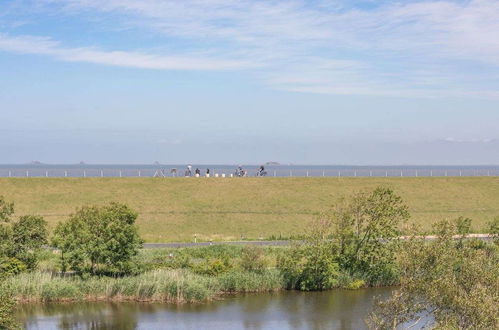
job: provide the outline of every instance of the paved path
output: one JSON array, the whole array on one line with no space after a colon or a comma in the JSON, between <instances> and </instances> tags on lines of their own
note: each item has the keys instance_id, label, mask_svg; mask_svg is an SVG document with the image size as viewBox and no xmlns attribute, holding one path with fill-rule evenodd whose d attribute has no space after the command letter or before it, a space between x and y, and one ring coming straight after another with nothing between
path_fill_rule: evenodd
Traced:
<instances>
[{"instance_id":1,"label":"paved path","mask_svg":"<svg viewBox=\"0 0 499 330\"><path fill-rule=\"evenodd\" d=\"M232 241L210 242L201 242L195 243L196 242L187 243L189 242L180 243L182 242L164 243L146 243L142 246L147 249L162 248L175 248L194 247L198 247L216 245L232 245L245 246L249 245L264 246L286 246L291 245L292 242L299 242L301 241L279 240L272 241L264 240L260 240L258 241ZM486 240L492 239L492 235L486 234L470 234L465 236L468 238L475 238L479 239ZM423 238L426 240L433 240L438 237L434 235L429 235L427 236L418 236L418 238ZM405 240L411 238L408 236L399 237ZM461 237L460 235L455 235L454 238L457 239Z\"/></svg>"},{"instance_id":2,"label":"paved path","mask_svg":"<svg viewBox=\"0 0 499 330\"><path fill-rule=\"evenodd\" d=\"M270 241L261 240L259 241L229 241L215 242L181 243L146 243L142 246L147 249L154 248L172 248L195 247L200 246L223 245L241 245L246 246L246 245L269 246L283 246L290 245L292 241L286 241L282 240Z\"/></svg>"}]
</instances>

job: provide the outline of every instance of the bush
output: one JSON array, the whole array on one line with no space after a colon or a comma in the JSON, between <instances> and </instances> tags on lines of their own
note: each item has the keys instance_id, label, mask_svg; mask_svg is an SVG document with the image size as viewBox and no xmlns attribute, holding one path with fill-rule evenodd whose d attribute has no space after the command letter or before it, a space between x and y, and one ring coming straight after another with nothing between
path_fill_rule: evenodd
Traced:
<instances>
[{"instance_id":1,"label":"bush","mask_svg":"<svg viewBox=\"0 0 499 330\"><path fill-rule=\"evenodd\" d=\"M225 273L232 269L233 269L233 265L230 260L231 259L227 258L222 259L216 258L205 260L193 266L193 271L199 274L215 276L220 274Z\"/></svg>"},{"instance_id":2,"label":"bush","mask_svg":"<svg viewBox=\"0 0 499 330\"><path fill-rule=\"evenodd\" d=\"M335 260L335 256L330 248L328 243L324 242L318 246L315 245L308 247L306 252L307 258L304 264L300 278L299 289L306 291L318 291L330 289L335 287L338 285L339 267Z\"/></svg>"},{"instance_id":3,"label":"bush","mask_svg":"<svg viewBox=\"0 0 499 330\"><path fill-rule=\"evenodd\" d=\"M480 247L476 243L456 240L452 238L459 230L455 222L443 221L436 225L438 239L433 242L427 243L415 237L405 244L400 254L400 266L402 270L399 290L395 291L388 301L377 303L375 311L371 315L369 321L372 328L394 328L410 320L415 326L428 328L491 329L499 329L499 249L494 245ZM418 323L422 320L430 322L422 325Z\"/></svg>"},{"instance_id":4,"label":"bush","mask_svg":"<svg viewBox=\"0 0 499 330\"><path fill-rule=\"evenodd\" d=\"M0 223L4 222L8 222L10 221L10 217L13 215L14 211L14 203L5 201L4 197L0 195Z\"/></svg>"},{"instance_id":5,"label":"bush","mask_svg":"<svg viewBox=\"0 0 499 330\"><path fill-rule=\"evenodd\" d=\"M241 268L247 271L261 273L267 269L268 265L268 261L265 257L264 249L260 247L256 247L248 246L243 249L241 258L240 263Z\"/></svg>"},{"instance_id":6,"label":"bush","mask_svg":"<svg viewBox=\"0 0 499 330\"><path fill-rule=\"evenodd\" d=\"M11 294L6 290L0 290L0 329L14 329L19 328L15 321L13 316L14 314L15 302Z\"/></svg>"},{"instance_id":7,"label":"bush","mask_svg":"<svg viewBox=\"0 0 499 330\"><path fill-rule=\"evenodd\" d=\"M350 282L346 287L348 289L352 290L356 290L362 288L366 286L366 282L363 280L358 279Z\"/></svg>"},{"instance_id":8,"label":"bush","mask_svg":"<svg viewBox=\"0 0 499 330\"><path fill-rule=\"evenodd\" d=\"M5 276L16 275L20 273L26 271L27 267L23 262L15 258L2 257L4 258L0 258L0 276Z\"/></svg>"},{"instance_id":9,"label":"bush","mask_svg":"<svg viewBox=\"0 0 499 330\"><path fill-rule=\"evenodd\" d=\"M499 245L499 216L497 217L495 217L488 225L488 231L490 235L492 235L494 242Z\"/></svg>"},{"instance_id":10,"label":"bush","mask_svg":"<svg viewBox=\"0 0 499 330\"><path fill-rule=\"evenodd\" d=\"M301 277L303 272L304 262L305 258L304 258L302 249L298 246L293 246L295 247L290 248L289 253L282 254L278 256L277 261L277 267L280 271L284 279L286 289L300 289Z\"/></svg>"},{"instance_id":11,"label":"bush","mask_svg":"<svg viewBox=\"0 0 499 330\"><path fill-rule=\"evenodd\" d=\"M14 211L14 207L13 203L7 203L0 195L0 277L11 274L16 274L27 269L35 269L38 262L38 256L43 245L47 243L47 224L43 217L30 215L21 216L16 222L11 222L11 216Z\"/></svg>"},{"instance_id":12,"label":"bush","mask_svg":"<svg viewBox=\"0 0 499 330\"><path fill-rule=\"evenodd\" d=\"M58 224L54 234L53 244L61 250L61 256L63 270L70 268L80 273L89 272L93 274L133 274L137 267L131 263L131 258L137 254L142 245L142 241L138 234L138 229L135 223L138 214L123 204L112 203L103 207L94 206L81 208L66 221Z\"/></svg>"}]
</instances>

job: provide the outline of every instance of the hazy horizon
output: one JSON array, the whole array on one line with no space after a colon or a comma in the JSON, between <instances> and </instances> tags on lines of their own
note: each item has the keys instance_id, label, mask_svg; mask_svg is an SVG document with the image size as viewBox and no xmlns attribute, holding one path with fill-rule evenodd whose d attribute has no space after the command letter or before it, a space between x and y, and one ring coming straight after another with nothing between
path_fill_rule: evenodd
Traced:
<instances>
[{"instance_id":1,"label":"hazy horizon","mask_svg":"<svg viewBox=\"0 0 499 330\"><path fill-rule=\"evenodd\" d=\"M277 162L300 164L365 164L458 165L499 164L499 40L492 31L499 31L499 2L494 0L326 1L320 0L161 1L155 0L18 0L0 2L0 164L23 164L34 160L46 163L115 163L225 164Z\"/></svg>"}]
</instances>

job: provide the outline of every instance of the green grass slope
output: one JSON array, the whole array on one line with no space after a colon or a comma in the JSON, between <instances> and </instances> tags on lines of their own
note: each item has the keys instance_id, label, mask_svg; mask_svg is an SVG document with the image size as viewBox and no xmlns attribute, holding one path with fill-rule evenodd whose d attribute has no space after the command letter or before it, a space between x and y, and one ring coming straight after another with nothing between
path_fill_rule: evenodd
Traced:
<instances>
[{"instance_id":1,"label":"green grass slope","mask_svg":"<svg viewBox=\"0 0 499 330\"><path fill-rule=\"evenodd\" d=\"M192 241L196 233L198 240L236 240L242 237L251 239L281 235L287 237L301 234L317 212L326 210L341 198L356 192L370 190L380 185L393 188L409 206L412 217L411 221L421 226L421 230L429 230L431 223L444 218L454 218L460 215L470 217L474 220L473 230L483 232L486 222L499 214L499 177L450 178L4 178L0 179L0 195L16 203L16 215L31 213L44 215L52 229L57 222L65 218L79 206L89 204L101 204L113 201L125 202L139 212L138 222L142 236L147 242Z\"/></svg>"}]
</instances>

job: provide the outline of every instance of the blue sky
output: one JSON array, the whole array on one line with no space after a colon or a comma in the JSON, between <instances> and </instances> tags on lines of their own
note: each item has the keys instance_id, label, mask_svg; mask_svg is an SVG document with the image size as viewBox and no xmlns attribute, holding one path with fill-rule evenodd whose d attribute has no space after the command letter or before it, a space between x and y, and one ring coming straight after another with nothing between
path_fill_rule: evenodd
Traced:
<instances>
[{"instance_id":1,"label":"blue sky","mask_svg":"<svg viewBox=\"0 0 499 330\"><path fill-rule=\"evenodd\" d=\"M74 163L83 160L89 163L258 163L271 160L284 163L329 164L499 164L499 16L499 1L491 0L394 1L216 0L66 0L12 1L2 0L0 6L0 163L24 163L34 160L50 163Z\"/></svg>"}]
</instances>

